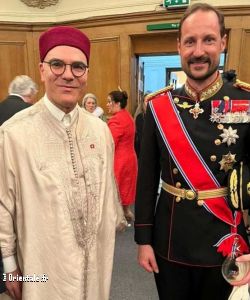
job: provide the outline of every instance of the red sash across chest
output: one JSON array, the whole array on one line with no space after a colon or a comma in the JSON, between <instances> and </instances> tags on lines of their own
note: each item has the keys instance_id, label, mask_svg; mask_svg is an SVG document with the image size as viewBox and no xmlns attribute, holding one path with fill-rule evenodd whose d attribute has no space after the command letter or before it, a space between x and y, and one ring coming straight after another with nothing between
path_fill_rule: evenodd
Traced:
<instances>
[{"instance_id":1,"label":"red sash across chest","mask_svg":"<svg viewBox=\"0 0 250 300\"><path fill-rule=\"evenodd\" d=\"M207 165L191 139L179 115L179 113L173 101L171 93L169 92L158 97L149 102L149 106L152 112L158 128L165 144L171 156L190 188L195 191L213 189L219 188L220 186L218 182ZM223 255L230 255L235 237L237 236L242 245L242 252L248 252L248 247L242 237L237 234L237 227L241 221L242 213L237 211L233 214L223 197L216 197L218 198L207 199L203 205L205 209L230 226L231 229L229 234L221 238L215 246L218 246L218 251L223 253ZM191 121L199 122L199 119Z\"/></svg>"}]
</instances>

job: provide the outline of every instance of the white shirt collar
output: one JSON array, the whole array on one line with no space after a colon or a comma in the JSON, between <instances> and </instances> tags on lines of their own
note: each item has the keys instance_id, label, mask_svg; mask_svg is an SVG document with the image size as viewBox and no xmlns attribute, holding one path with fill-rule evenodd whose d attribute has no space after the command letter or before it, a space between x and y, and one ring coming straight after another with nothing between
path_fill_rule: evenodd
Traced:
<instances>
[{"instance_id":1,"label":"white shirt collar","mask_svg":"<svg viewBox=\"0 0 250 300\"><path fill-rule=\"evenodd\" d=\"M70 123L68 123L64 125L68 126L72 124L76 118L78 114L78 107L77 109L78 103L76 106L70 113L66 114L49 100L46 94L44 96L44 101L45 105L53 116L59 121L63 123L65 123L64 120L65 119ZM66 115L66 118L65 117Z\"/></svg>"}]
</instances>

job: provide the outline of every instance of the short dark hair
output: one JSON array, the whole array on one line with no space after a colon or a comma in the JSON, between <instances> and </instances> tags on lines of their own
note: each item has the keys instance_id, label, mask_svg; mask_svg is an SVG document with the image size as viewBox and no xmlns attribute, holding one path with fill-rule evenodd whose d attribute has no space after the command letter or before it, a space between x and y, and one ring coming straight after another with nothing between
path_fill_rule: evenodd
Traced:
<instances>
[{"instance_id":1,"label":"short dark hair","mask_svg":"<svg viewBox=\"0 0 250 300\"><path fill-rule=\"evenodd\" d=\"M188 17L194 13L199 10L207 12L209 11L213 11L217 15L220 28L220 34L222 38L225 34L226 33L224 20L224 16L219 10L212 6L206 3L197 3L188 7L184 13L180 21L179 26L178 35L179 41L181 38L181 31L183 23Z\"/></svg>"},{"instance_id":2,"label":"short dark hair","mask_svg":"<svg viewBox=\"0 0 250 300\"><path fill-rule=\"evenodd\" d=\"M127 102L128 96L126 91L113 91L109 93L109 96L112 98L110 99L116 103L120 103L121 108L125 108L127 104Z\"/></svg>"}]
</instances>

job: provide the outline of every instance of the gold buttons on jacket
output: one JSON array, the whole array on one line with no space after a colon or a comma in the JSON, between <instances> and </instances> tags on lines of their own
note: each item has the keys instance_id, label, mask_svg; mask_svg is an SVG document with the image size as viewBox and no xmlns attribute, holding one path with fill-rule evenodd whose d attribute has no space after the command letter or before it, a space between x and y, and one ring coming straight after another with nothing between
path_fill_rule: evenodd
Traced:
<instances>
[{"instance_id":1,"label":"gold buttons on jacket","mask_svg":"<svg viewBox=\"0 0 250 300\"><path fill-rule=\"evenodd\" d=\"M221 130L224 128L224 125L222 124L218 124L217 127L220 131Z\"/></svg>"},{"instance_id":2,"label":"gold buttons on jacket","mask_svg":"<svg viewBox=\"0 0 250 300\"><path fill-rule=\"evenodd\" d=\"M177 196L175 200L177 201L175 202L180 202L181 201L181 197L179 197Z\"/></svg>"},{"instance_id":3,"label":"gold buttons on jacket","mask_svg":"<svg viewBox=\"0 0 250 300\"><path fill-rule=\"evenodd\" d=\"M179 99L180 98L176 97L172 100L174 100L174 103L179 103Z\"/></svg>"},{"instance_id":4,"label":"gold buttons on jacket","mask_svg":"<svg viewBox=\"0 0 250 300\"><path fill-rule=\"evenodd\" d=\"M202 200L198 200L197 202L198 206L202 206L204 203L204 201Z\"/></svg>"},{"instance_id":5,"label":"gold buttons on jacket","mask_svg":"<svg viewBox=\"0 0 250 300\"><path fill-rule=\"evenodd\" d=\"M247 194L250 195L250 182L248 182L247 185Z\"/></svg>"},{"instance_id":6,"label":"gold buttons on jacket","mask_svg":"<svg viewBox=\"0 0 250 300\"><path fill-rule=\"evenodd\" d=\"M173 174L175 175L179 173L177 172L179 172L177 168L173 168Z\"/></svg>"},{"instance_id":7,"label":"gold buttons on jacket","mask_svg":"<svg viewBox=\"0 0 250 300\"><path fill-rule=\"evenodd\" d=\"M223 97L224 101L229 101L230 97L229 99L229 96L225 96Z\"/></svg>"},{"instance_id":8,"label":"gold buttons on jacket","mask_svg":"<svg viewBox=\"0 0 250 300\"><path fill-rule=\"evenodd\" d=\"M196 196L196 193L195 192L191 190L187 190L186 192L186 196L185 194L187 200L194 200Z\"/></svg>"},{"instance_id":9,"label":"gold buttons on jacket","mask_svg":"<svg viewBox=\"0 0 250 300\"><path fill-rule=\"evenodd\" d=\"M176 182L176 187L179 188L181 187L181 183L180 182Z\"/></svg>"},{"instance_id":10,"label":"gold buttons on jacket","mask_svg":"<svg viewBox=\"0 0 250 300\"><path fill-rule=\"evenodd\" d=\"M217 144L217 146L221 144L221 140L220 139L216 139L214 142L216 146Z\"/></svg>"},{"instance_id":11,"label":"gold buttons on jacket","mask_svg":"<svg viewBox=\"0 0 250 300\"><path fill-rule=\"evenodd\" d=\"M214 162L217 160L217 159L216 155L211 155L210 158L211 161Z\"/></svg>"}]
</instances>

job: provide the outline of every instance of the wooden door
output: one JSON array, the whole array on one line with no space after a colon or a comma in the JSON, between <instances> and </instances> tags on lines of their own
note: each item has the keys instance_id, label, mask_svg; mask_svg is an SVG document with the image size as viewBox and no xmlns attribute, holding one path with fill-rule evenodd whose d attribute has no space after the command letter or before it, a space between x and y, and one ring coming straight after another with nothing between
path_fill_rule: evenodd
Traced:
<instances>
[{"instance_id":1,"label":"wooden door","mask_svg":"<svg viewBox=\"0 0 250 300\"><path fill-rule=\"evenodd\" d=\"M158 55L177 54L177 31L173 32L167 32L155 34L149 33L151 34L139 35L131 36L132 65L131 86L131 91L132 99L131 108L133 114L137 106L138 99L138 95L140 95L140 91L138 89L139 74L138 58L139 55Z\"/></svg>"}]
</instances>

